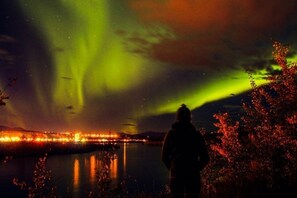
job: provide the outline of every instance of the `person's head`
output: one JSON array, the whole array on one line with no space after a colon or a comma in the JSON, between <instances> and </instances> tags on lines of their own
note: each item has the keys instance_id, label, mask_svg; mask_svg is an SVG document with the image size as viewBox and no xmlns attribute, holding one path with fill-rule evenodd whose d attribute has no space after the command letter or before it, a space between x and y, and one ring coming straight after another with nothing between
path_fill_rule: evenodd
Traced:
<instances>
[{"instance_id":1,"label":"person's head","mask_svg":"<svg viewBox=\"0 0 297 198\"><path fill-rule=\"evenodd\" d=\"M190 122L191 120L191 112L187 107L185 104L182 104L180 108L177 110L176 119L181 122Z\"/></svg>"}]
</instances>

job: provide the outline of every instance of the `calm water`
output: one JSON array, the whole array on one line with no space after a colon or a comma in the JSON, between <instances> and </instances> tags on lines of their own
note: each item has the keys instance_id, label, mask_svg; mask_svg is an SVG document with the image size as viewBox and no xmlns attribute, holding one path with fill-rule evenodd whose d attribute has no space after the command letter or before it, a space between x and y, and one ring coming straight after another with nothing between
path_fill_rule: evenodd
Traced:
<instances>
[{"instance_id":1,"label":"calm water","mask_svg":"<svg viewBox=\"0 0 297 198\"><path fill-rule=\"evenodd\" d=\"M131 193L136 191L141 192L143 191L155 194L163 190L168 181L168 173L165 167L160 160L161 146L152 146L134 143L130 144L122 144L119 150L115 151L115 158L110 165L111 177L114 183L122 182L126 177L130 178L125 180L128 182L128 189ZM94 191L96 184L96 169L100 168L101 164L101 159L99 151L90 153L54 156L49 156L47 160L47 169L51 170L53 180L58 189L59 194L63 197L87 197L90 191ZM34 168L37 158L18 158L10 160L8 163L0 163L0 197L22 197L22 191L17 187L12 184L13 178L17 177L22 181L31 182Z\"/></svg>"}]
</instances>

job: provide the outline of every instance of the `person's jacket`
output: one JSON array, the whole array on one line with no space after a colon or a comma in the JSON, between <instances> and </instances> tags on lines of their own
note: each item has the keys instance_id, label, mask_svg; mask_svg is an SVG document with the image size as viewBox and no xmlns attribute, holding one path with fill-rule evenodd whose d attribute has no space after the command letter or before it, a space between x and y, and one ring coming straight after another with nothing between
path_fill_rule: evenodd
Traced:
<instances>
[{"instance_id":1,"label":"person's jacket","mask_svg":"<svg viewBox=\"0 0 297 198\"><path fill-rule=\"evenodd\" d=\"M199 173L207 164L209 160L209 157L205 142L201 134L195 128L190 122L175 122L172 126L171 130L165 135L162 151L162 160L165 165L170 171L170 177L176 177L183 176L181 177L191 176L192 174Z\"/></svg>"}]
</instances>

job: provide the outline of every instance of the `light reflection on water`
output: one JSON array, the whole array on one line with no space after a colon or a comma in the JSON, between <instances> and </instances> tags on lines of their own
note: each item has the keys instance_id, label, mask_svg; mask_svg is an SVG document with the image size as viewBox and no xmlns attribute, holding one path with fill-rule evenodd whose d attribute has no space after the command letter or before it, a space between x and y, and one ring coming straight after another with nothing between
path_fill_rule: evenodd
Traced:
<instances>
[{"instance_id":1,"label":"light reflection on water","mask_svg":"<svg viewBox=\"0 0 297 198\"><path fill-rule=\"evenodd\" d=\"M167 182L168 177L166 168L160 161L161 146L150 146L139 144L121 144L119 149L114 152L115 157L109 165L111 178L115 184L116 183L120 182L127 176L133 177L133 182L137 182L138 191L157 191L164 188L163 187ZM90 153L69 155L49 156L47 160L47 168L52 171L52 178L58 189L59 194L63 197L87 197L90 192L96 190L96 179L97 181L96 171L102 167L102 158L99 151ZM28 182L32 181L33 169L37 159L35 158L17 158L12 160L7 164L0 163L0 197L21 197L19 189L12 184L12 179L17 176L20 180Z\"/></svg>"},{"instance_id":2,"label":"light reflection on water","mask_svg":"<svg viewBox=\"0 0 297 198\"><path fill-rule=\"evenodd\" d=\"M80 179L79 176L80 168L79 164L79 160L77 159L75 159L74 162L74 166L73 181L73 185L74 189L77 188L78 188Z\"/></svg>"},{"instance_id":3,"label":"light reflection on water","mask_svg":"<svg viewBox=\"0 0 297 198\"><path fill-rule=\"evenodd\" d=\"M95 177L96 163L96 159L95 155L91 155L90 158L90 181L93 182L95 181Z\"/></svg>"},{"instance_id":4,"label":"light reflection on water","mask_svg":"<svg viewBox=\"0 0 297 198\"><path fill-rule=\"evenodd\" d=\"M111 162L110 167L110 173L111 179L114 179L118 178L118 159L116 158Z\"/></svg>"},{"instance_id":5,"label":"light reflection on water","mask_svg":"<svg viewBox=\"0 0 297 198\"><path fill-rule=\"evenodd\" d=\"M124 143L123 146L123 169L124 173L126 173L126 169L127 157L127 143Z\"/></svg>"}]
</instances>

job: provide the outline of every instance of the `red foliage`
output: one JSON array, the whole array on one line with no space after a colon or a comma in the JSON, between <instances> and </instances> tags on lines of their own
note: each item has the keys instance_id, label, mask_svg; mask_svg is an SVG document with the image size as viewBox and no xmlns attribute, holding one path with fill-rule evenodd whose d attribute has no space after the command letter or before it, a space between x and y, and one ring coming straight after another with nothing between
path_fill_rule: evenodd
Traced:
<instances>
[{"instance_id":1,"label":"red foliage","mask_svg":"<svg viewBox=\"0 0 297 198\"><path fill-rule=\"evenodd\" d=\"M58 197L56 186L53 184L51 175L51 171L47 170L46 166L47 154L45 154L45 156L39 158L35 166L35 167L32 180L33 184L30 186L25 182L24 181L20 182L18 178L13 178L13 183L17 186L22 190L24 190L28 192L28 197L31 198L43 197L47 197L51 198Z\"/></svg>"},{"instance_id":2,"label":"red foliage","mask_svg":"<svg viewBox=\"0 0 297 198\"><path fill-rule=\"evenodd\" d=\"M268 83L263 86L257 87L251 75L251 82L252 90L250 94L250 101L243 103L244 113L240 121L244 125L239 127L239 121L233 121L229 118L227 113L213 115L219 121L213 125L219 128L217 132L223 134L220 144L212 145L210 150L211 156L211 162L204 174L204 178L208 179L205 186L210 189L214 189L224 183L229 183L233 189L238 189L232 196L239 196L247 192L243 189L248 189L248 184L261 182L268 189L274 189L284 185L296 185L295 178L297 171L297 134L296 130L297 118L297 63L287 64L286 57L290 48L282 46L280 43L275 43L273 55L281 70L278 74L270 74L267 79Z\"/></svg>"}]
</instances>

